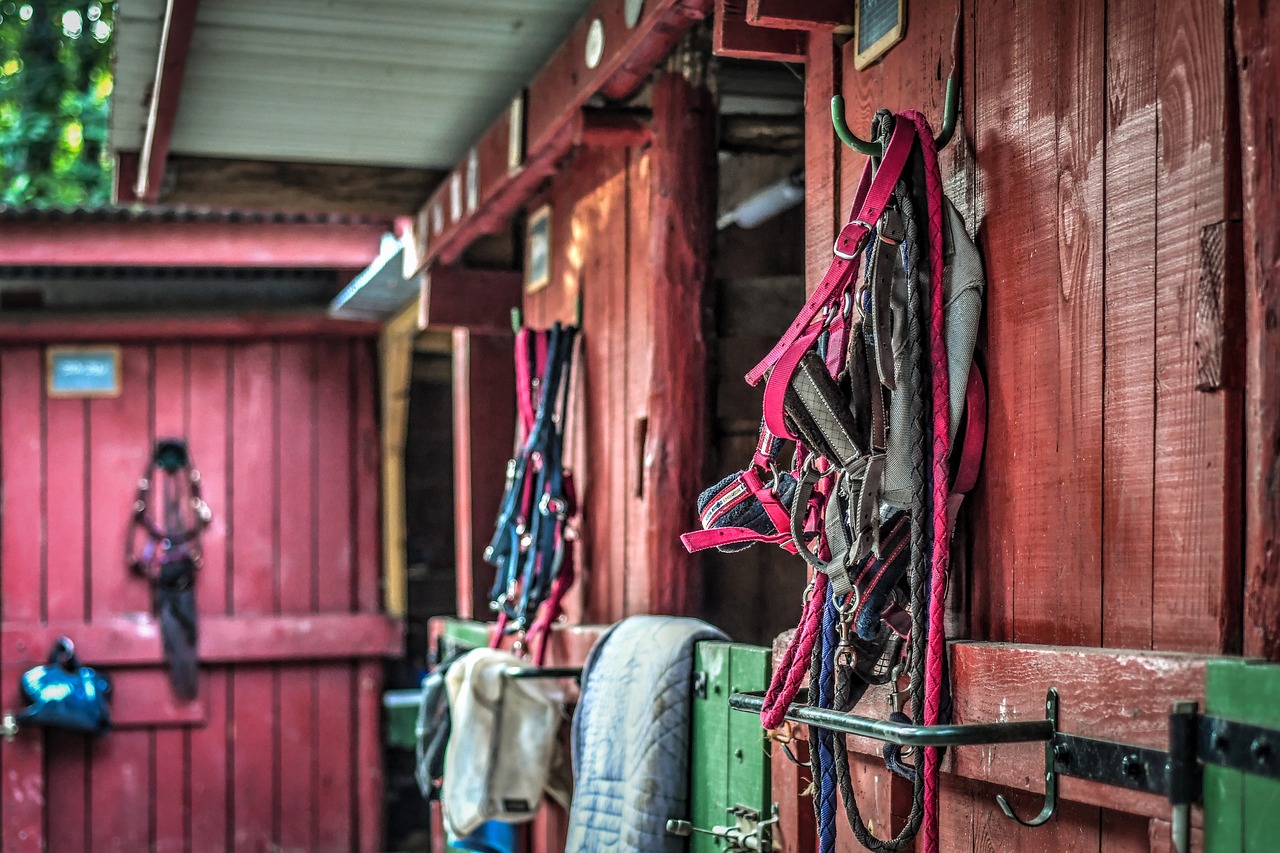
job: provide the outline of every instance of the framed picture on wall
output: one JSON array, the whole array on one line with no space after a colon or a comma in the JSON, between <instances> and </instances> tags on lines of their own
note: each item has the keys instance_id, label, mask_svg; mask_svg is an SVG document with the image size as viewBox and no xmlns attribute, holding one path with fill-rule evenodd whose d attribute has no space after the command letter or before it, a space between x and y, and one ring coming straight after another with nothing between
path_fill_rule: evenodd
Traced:
<instances>
[{"instance_id":1,"label":"framed picture on wall","mask_svg":"<svg viewBox=\"0 0 1280 853\"><path fill-rule=\"evenodd\" d=\"M526 231L525 262L525 292L534 292L546 286L550 278L550 244L551 210L549 205L544 205L529 216Z\"/></svg>"},{"instance_id":2,"label":"framed picture on wall","mask_svg":"<svg viewBox=\"0 0 1280 853\"><path fill-rule=\"evenodd\" d=\"M46 351L46 391L49 398L80 398L117 397L121 393L120 348L116 346L51 346Z\"/></svg>"},{"instance_id":3,"label":"framed picture on wall","mask_svg":"<svg viewBox=\"0 0 1280 853\"><path fill-rule=\"evenodd\" d=\"M878 60L903 39L905 32L906 0L857 0L855 7L855 51L854 68L860 72Z\"/></svg>"}]
</instances>

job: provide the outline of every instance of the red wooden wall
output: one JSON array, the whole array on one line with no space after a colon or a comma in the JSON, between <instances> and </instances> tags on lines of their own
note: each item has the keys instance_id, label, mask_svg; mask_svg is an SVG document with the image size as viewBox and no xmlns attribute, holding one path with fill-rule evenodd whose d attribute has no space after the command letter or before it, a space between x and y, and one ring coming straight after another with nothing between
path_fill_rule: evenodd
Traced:
<instances>
[{"instance_id":1,"label":"red wooden wall","mask_svg":"<svg viewBox=\"0 0 1280 853\"><path fill-rule=\"evenodd\" d=\"M910 4L907 38L876 66L856 72L851 48L821 26L808 34L806 101L808 280L813 287L827 266L836 227L846 219L863 158L839 145L830 128L829 98L842 92L852 126L865 134L875 108L919 108L939 123L954 15L963 14L963 122L942 158L945 186L980 244L987 272L986 315L980 354L990 389L988 440L982 477L969 509L966 582L950 586L964 610L954 622L976 640L1166 652L1237 653L1242 644L1244 373L1239 233L1239 147L1231 7L1222 0L1033 3L923 0ZM958 645L953 654L959 720L1036 716L1048 683L1064 688L1064 726L1122 740L1160 744L1164 730L1135 730L1159 722L1171 695L1203 690L1194 658L1028 650L1023 660L1015 647ZM1149 806L1070 788L1058 818L1041 829L1025 830L999 814L991 784L1039 791L1037 758L1023 749L958 750L944 789L944 850L1166 850L1168 827ZM860 767L860 788L883 833L906 816L908 788L887 775L872 753ZM1035 796L1014 800L1023 814L1039 809ZM1147 698L1116 687L1131 678Z\"/></svg>"},{"instance_id":2,"label":"red wooden wall","mask_svg":"<svg viewBox=\"0 0 1280 853\"><path fill-rule=\"evenodd\" d=\"M300 338L132 343L122 347L122 395L111 400L46 399L41 345L0 346L0 473L3 485L0 543L3 705L13 707L17 672L44 654L51 633L70 632L87 662L102 664L115 681L117 729L97 740L27 729L1 751L3 850L375 850L380 842L380 666L377 655L397 653L398 627L380 615L378 471L372 344L364 338ZM187 435L215 520L204 537L205 557L197 587L203 663L199 698L185 707L172 701L149 611L149 588L123 565L123 539L134 490L156 436Z\"/></svg>"},{"instance_id":3,"label":"red wooden wall","mask_svg":"<svg viewBox=\"0 0 1280 853\"><path fill-rule=\"evenodd\" d=\"M583 567L567 613L570 621L610 623L633 613L694 613L700 604L700 561L684 552L677 535L697 526L694 498L705 485L704 463L709 434L709 380L703 312L713 235L714 192L714 109L706 89L677 72L665 72L653 85L652 139L645 143L581 148L569 166L553 180L542 201L551 207L551 257L549 285L524 297L526 319L535 326L574 321L580 297L584 332L568 460L576 476L583 513L578 565Z\"/></svg>"},{"instance_id":4,"label":"red wooden wall","mask_svg":"<svg viewBox=\"0 0 1280 853\"><path fill-rule=\"evenodd\" d=\"M1238 217L1234 90L1228 60L1232 35L1222 0L1169 5L1142 0L1024 4L999 1L965 5L963 126L942 158L949 193L978 237L988 276L984 361L991 391L988 449L975 505L974 635L985 639L1209 652L1239 650L1242 599L1239 513L1242 385L1239 326L1220 331L1200 307L1208 297L1224 296L1231 323L1233 219ZM839 190L816 193L824 222L846 215L863 158L832 141L826 104L834 91L844 92L852 126L864 129L876 107L919 108L939 119L952 24L959 2L937 0L912 4L909 37L878 65L857 73L850 51L814 43L809 70L809 132L816 141L807 174ZM830 242L821 232L813 236L810 276L826 266ZM1204 361L1221 350L1221 379L1207 391Z\"/></svg>"}]
</instances>

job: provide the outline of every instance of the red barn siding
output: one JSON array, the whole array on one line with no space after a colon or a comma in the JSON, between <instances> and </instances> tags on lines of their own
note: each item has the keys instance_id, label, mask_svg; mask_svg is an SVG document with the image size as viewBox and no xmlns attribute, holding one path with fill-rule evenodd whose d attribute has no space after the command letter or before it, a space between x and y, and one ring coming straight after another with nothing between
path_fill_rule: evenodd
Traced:
<instances>
[{"instance_id":1,"label":"red barn siding","mask_svg":"<svg viewBox=\"0 0 1280 853\"><path fill-rule=\"evenodd\" d=\"M73 400L45 398L42 346L0 347L0 462L4 499L0 522L0 616L6 633L34 623L102 622L149 609L149 589L123 566L123 537L136 482L156 436L186 434L215 520L204 537L205 563L196 589L204 617L372 613L379 611L377 451L371 344L363 338L306 337L278 340L136 343L122 347L122 394L114 399ZM100 740L27 731L2 749L4 796L0 803L4 850L102 851L107 850L376 850L380 833L379 664L356 660L272 662L271 649L261 649L258 663L205 664L195 712L170 711L168 680L158 658L145 666L114 670L120 715L145 695L152 706ZM3 665L4 707L12 707L15 676L25 664L8 652Z\"/></svg>"}]
</instances>

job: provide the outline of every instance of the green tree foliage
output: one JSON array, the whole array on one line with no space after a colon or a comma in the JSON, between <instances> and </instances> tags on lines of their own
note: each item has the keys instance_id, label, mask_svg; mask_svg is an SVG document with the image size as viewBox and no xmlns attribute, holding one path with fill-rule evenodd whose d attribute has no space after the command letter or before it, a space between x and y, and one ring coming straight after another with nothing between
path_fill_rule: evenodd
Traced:
<instances>
[{"instance_id":1,"label":"green tree foliage","mask_svg":"<svg viewBox=\"0 0 1280 853\"><path fill-rule=\"evenodd\" d=\"M0 203L11 205L52 206L93 206L110 202L112 165L106 151L109 98L112 89L111 42L115 12L114 3L101 0L31 0L24 2L0 1Z\"/></svg>"}]
</instances>

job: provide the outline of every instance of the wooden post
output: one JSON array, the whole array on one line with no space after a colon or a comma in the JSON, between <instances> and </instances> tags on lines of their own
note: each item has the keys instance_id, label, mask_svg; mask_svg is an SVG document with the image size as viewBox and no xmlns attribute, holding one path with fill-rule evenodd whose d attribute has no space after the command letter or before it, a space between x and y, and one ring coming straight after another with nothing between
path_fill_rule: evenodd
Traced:
<instances>
[{"instance_id":1,"label":"wooden post","mask_svg":"<svg viewBox=\"0 0 1280 853\"><path fill-rule=\"evenodd\" d=\"M1246 338L1245 457L1245 585L1244 654L1280 661L1280 513L1280 374L1276 366L1280 359L1280 238L1275 229L1275 209L1280 197L1280 170L1270 153L1273 147L1271 126L1280 110L1280 94L1277 90L1280 56L1276 40L1280 25L1280 14L1257 0L1243 0L1235 6L1235 44L1239 63L1241 159L1242 168Z\"/></svg>"},{"instance_id":2,"label":"wooden post","mask_svg":"<svg viewBox=\"0 0 1280 853\"><path fill-rule=\"evenodd\" d=\"M383 515L383 585L385 592L386 611L393 616L404 617L407 607L407 580L404 453L407 431L410 389L415 341L418 331L418 305L416 301L408 305L388 321L379 339L381 406L382 487Z\"/></svg>"},{"instance_id":3,"label":"wooden post","mask_svg":"<svg viewBox=\"0 0 1280 853\"><path fill-rule=\"evenodd\" d=\"M684 550L678 536L696 526L696 496L705 485L704 468L708 438L708 369L704 322L704 311L713 242L717 174L714 102L700 75L687 69L683 72L667 71L658 76L653 88L652 211L649 256L654 275L650 299L651 332L648 425L643 453L645 520L642 530L647 556L648 597L651 612L679 614L695 611L700 603L699 563Z\"/></svg>"},{"instance_id":4,"label":"wooden post","mask_svg":"<svg viewBox=\"0 0 1280 853\"><path fill-rule=\"evenodd\" d=\"M488 596L494 569L483 561L483 552L490 539L504 484L505 467L511 456L515 425L514 374L511 335L480 334L461 327L454 329L454 370L453 393L454 414L456 570L457 584L457 611L460 618L489 619Z\"/></svg>"}]
</instances>

